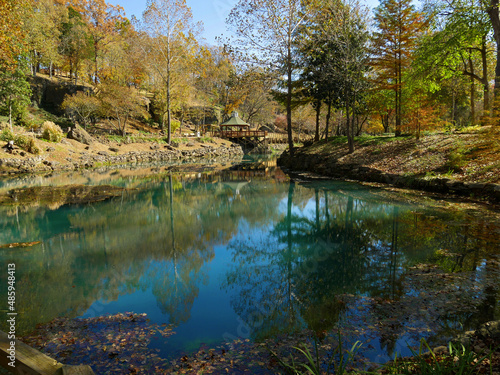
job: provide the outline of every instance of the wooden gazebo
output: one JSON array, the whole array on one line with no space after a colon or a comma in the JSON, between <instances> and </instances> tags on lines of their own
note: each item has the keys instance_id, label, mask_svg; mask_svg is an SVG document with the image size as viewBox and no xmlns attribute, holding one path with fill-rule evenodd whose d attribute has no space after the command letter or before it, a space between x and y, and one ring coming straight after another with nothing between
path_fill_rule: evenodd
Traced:
<instances>
[{"instance_id":1,"label":"wooden gazebo","mask_svg":"<svg viewBox=\"0 0 500 375\"><path fill-rule=\"evenodd\" d=\"M234 111L230 119L220 125L220 129L219 136L223 138L235 139L238 138L248 138L250 137L255 138L266 137L267 133L264 131L250 130L250 125L238 117L238 113Z\"/></svg>"}]
</instances>

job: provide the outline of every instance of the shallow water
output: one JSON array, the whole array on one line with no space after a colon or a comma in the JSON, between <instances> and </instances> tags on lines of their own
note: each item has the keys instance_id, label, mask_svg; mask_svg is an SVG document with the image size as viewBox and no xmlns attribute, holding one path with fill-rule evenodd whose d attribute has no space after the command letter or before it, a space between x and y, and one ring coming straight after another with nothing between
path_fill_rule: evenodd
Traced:
<instances>
[{"instance_id":1,"label":"shallow water","mask_svg":"<svg viewBox=\"0 0 500 375\"><path fill-rule=\"evenodd\" d=\"M130 170L109 170L90 173L37 177L36 184L110 184L130 188L121 195L104 202L81 205L60 205L57 201L29 207L17 206L0 207L0 246L12 243L40 241L37 245L25 248L0 249L1 283L6 286L8 263L16 263L16 301L18 334L26 333L58 316L89 317L124 312L146 313L152 322L173 325L176 334L166 339L156 339L153 344L165 358L197 350L201 345L214 346L224 341L245 338L258 341L308 329L318 334L341 330L347 341L358 339L364 342L365 355L372 361L384 362L396 352L409 354L407 343L416 343L421 336L437 344L457 332L473 328L485 321L500 318L499 286L500 223L497 212L473 205L418 197L418 193L392 192L377 188L337 181L293 182L271 162L236 167L222 171L197 170L186 173L172 172L172 168L163 166ZM426 272L433 276L433 267L417 275L414 265L435 264L448 273L461 272L459 278L451 278L443 285L425 278ZM27 186L26 180L0 180L0 188ZM1 289L0 301L7 301L6 290Z\"/></svg>"}]
</instances>

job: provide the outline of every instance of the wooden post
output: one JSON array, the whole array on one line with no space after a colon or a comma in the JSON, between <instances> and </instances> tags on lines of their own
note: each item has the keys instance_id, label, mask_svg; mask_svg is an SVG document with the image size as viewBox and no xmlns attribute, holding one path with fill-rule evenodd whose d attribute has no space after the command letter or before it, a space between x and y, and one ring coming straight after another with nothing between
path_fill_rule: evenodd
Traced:
<instances>
[{"instance_id":1,"label":"wooden post","mask_svg":"<svg viewBox=\"0 0 500 375\"><path fill-rule=\"evenodd\" d=\"M0 331L0 365L14 374L23 375L95 375L90 366L74 366L64 365L18 340L14 340L10 340L5 332ZM14 368L8 364L13 362L10 360L12 347L14 349L15 355ZM10 344L13 341L14 345Z\"/></svg>"}]
</instances>

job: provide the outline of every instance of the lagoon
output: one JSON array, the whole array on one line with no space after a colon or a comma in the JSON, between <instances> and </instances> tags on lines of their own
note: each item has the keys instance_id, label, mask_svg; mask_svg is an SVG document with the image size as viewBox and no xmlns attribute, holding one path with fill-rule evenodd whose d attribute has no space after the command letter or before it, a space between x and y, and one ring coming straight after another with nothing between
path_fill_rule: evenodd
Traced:
<instances>
[{"instance_id":1,"label":"lagoon","mask_svg":"<svg viewBox=\"0 0 500 375\"><path fill-rule=\"evenodd\" d=\"M432 344L440 344L460 332L475 328L483 322L500 318L500 220L498 211L476 204L420 195L421 193L329 180L300 181L291 179L271 162L251 160L219 169L196 166L157 165L20 179L0 180L0 191L29 186L31 181L38 185L103 184L126 188L121 194L105 201L75 205L57 201L0 206L0 246L15 243L40 242L28 248L0 248L0 264L16 263L18 334L25 334L57 317L86 318L126 312L143 313L154 323L171 326L175 334L168 337L157 336L149 345L164 358L174 358L236 339L256 341L309 332L319 337L340 332L348 343L360 339L364 344L363 353L370 361L382 363L393 357L394 353L410 354L408 347L424 337ZM6 286L7 268L0 275L1 284ZM6 290L1 289L0 301L7 301Z\"/></svg>"}]
</instances>

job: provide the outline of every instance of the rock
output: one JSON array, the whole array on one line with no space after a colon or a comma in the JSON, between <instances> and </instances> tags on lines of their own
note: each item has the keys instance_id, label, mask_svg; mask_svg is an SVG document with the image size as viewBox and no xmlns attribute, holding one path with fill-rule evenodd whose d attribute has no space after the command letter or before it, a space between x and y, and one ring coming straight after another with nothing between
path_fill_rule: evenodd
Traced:
<instances>
[{"instance_id":1,"label":"rock","mask_svg":"<svg viewBox=\"0 0 500 375\"><path fill-rule=\"evenodd\" d=\"M270 146L259 145L250 151L249 154L253 155L260 154L271 154L272 152L272 150ZM234 148L234 143L233 146Z\"/></svg>"},{"instance_id":2,"label":"rock","mask_svg":"<svg viewBox=\"0 0 500 375\"><path fill-rule=\"evenodd\" d=\"M434 348L433 351L434 354L447 354L448 352L448 348L445 346L441 346Z\"/></svg>"},{"instance_id":3,"label":"rock","mask_svg":"<svg viewBox=\"0 0 500 375\"><path fill-rule=\"evenodd\" d=\"M189 142L185 145L188 147L193 147L196 145L192 142Z\"/></svg>"},{"instance_id":4,"label":"rock","mask_svg":"<svg viewBox=\"0 0 500 375\"><path fill-rule=\"evenodd\" d=\"M105 157L109 156L109 153L105 151L100 151L96 153L101 156L107 156Z\"/></svg>"},{"instance_id":5,"label":"rock","mask_svg":"<svg viewBox=\"0 0 500 375\"><path fill-rule=\"evenodd\" d=\"M8 141L6 145L2 147L4 148L6 152L12 153L12 152L14 149L14 141L10 140L12 141Z\"/></svg>"},{"instance_id":6,"label":"rock","mask_svg":"<svg viewBox=\"0 0 500 375\"><path fill-rule=\"evenodd\" d=\"M480 328L476 331L477 335L486 339L490 339L494 341L500 341L500 321L491 321L486 323L485 323L479 327Z\"/></svg>"},{"instance_id":7,"label":"rock","mask_svg":"<svg viewBox=\"0 0 500 375\"><path fill-rule=\"evenodd\" d=\"M466 333L460 334L455 338L451 341L454 346L459 346L469 347L471 343L474 336L475 331L467 331Z\"/></svg>"},{"instance_id":8,"label":"rock","mask_svg":"<svg viewBox=\"0 0 500 375\"><path fill-rule=\"evenodd\" d=\"M46 150L46 152L54 152L55 150L55 148L53 147L48 147Z\"/></svg>"},{"instance_id":9,"label":"rock","mask_svg":"<svg viewBox=\"0 0 500 375\"><path fill-rule=\"evenodd\" d=\"M89 145L93 143L93 139L83 128L78 125L76 125L72 128L71 128L67 135L67 138L75 140L81 143Z\"/></svg>"}]
</instances>

